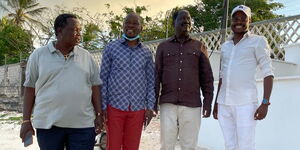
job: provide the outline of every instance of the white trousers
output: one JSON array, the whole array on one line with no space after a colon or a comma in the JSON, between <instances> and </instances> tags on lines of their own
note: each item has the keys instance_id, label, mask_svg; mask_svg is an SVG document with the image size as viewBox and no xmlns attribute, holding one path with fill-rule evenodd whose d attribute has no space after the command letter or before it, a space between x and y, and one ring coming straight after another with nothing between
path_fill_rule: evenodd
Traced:
<instances>
[{"instance_id":1,"label":"white trousers","mask_svg":"<svg viewBox=\"0 0 300 150\"><path fill-rule=\"evenodd\" d=\"M181 149L182 150L196 150L198 139L198 135L200 127L201 119L201 107L192 108L190 107L182 106L166 103L167 104L162 104L160 107L160 113L161 119L160 117L161 129L161 150L174 150L177 141L178 135L179 137L179 141Z\"/></svg>"},{"instance_id":2,"label":"white trousers","mask_svg":"<svg viewBox=\"0 0 300 150\"><path fill-rule=\"evenodd\" d=\"M255 150L255 132L256 122L254 119L254 114L257 108L257 104L252 104L236 106L233 106L218 104L218 120L224 136L226 150Z\"/></svg>"}]
</instances>

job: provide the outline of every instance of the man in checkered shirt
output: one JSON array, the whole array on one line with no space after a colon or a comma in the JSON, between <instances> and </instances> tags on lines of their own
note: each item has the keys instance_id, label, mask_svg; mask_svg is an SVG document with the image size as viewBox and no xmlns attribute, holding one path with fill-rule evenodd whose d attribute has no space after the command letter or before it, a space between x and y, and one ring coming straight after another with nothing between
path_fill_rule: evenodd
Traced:
<instances>
[{"instance_id":1,"label":"man in checkered shirt","mask_svg":"<svg viewBox=\"0 0 300 150\"><path fill-rule=\"evenodd\" d=\"M134 13L130 13L125 19L123 26L123 34L122 38L111 42L107 45L103 53L100 76L103 81L102 92L102 107L104 111L104 117L106 121L107 127L108 141L107 150L138 150L143 124L147 125L150 121L152 117L155 100L154 83L155 82L154 75L154 66L151 51L140 42L139 35L142 29L142 26L140 16Z\"/></svg>"}]
</instances>

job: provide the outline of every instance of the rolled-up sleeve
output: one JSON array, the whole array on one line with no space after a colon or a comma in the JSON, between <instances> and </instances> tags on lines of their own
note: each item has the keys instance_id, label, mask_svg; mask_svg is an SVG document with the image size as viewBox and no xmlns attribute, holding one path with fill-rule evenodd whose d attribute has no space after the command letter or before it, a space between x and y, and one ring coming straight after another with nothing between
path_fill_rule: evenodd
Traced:
<instances>
[{"instance_id":1,"label":"rolled-up sleeve","mask_svg":"<svg viewBox=\"0 0 300 150\"><path fill-rule=\"evenodd\" d=\"M35 87L36 82L38 79L38 59L37 57L38 55L36 51L34 51L30 56L28 60L25 74L25 81L23 85L26 87L36 88Z\"/></svg>"},{"instance_id":2,"label":"rolled-up sleeve","mask_svg":"<svg viewBox=\"0 0 300 150\"><path fill-rule=\"evenodd\" d=\"M223 63L223 59L224 55L223 57L224 54L221 48L220 61L219 65L220 63L219 73L219 79L222 79L224 75L224 73L223 69L224 67L222 66L226 64Z\"/></svg>"},{"instance_id":3,"label":"rolled-up sleeve","mask_svg":"<svg viewBox=\"0 0 300 150\"><path fill-rule=\"evenodd\" d=\"M270 76L274 76L272 64L272 61L270 57L270 48L267 42L266 38L262 37L262 38L258 43L258 45L255 51L255 55L260 69L261 69L264 78L265 77Z\"/></svg>"},{"instance_id":4,"label":"rolled-up sleeve","mask_svg":"<svg viewBox=\"0 0 300 150\"><path fill-rule=\"evenodd\" d=\"M91 78L90 80L92 85L95 86L100 85L102 84L102 80L100 78L99 70L99 66L97 66L95 62L91 56L90 60L91 59L90 64L92 68L91 71Z\"/></svg>"}]
</instances>

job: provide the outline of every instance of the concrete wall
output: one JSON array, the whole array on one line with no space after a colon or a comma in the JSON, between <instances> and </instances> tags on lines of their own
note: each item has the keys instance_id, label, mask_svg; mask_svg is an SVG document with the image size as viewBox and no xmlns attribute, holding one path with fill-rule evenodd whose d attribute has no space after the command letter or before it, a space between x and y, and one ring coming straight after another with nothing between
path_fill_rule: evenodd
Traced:
<instances>
[{"instance_id":1,"label":"concrete wall","mask_svg":"<svg viewBox=\"0 0 300 150\"><path fill-rule=\"evenodd\" d=\"M293 60L289 59L288 60L289 56L286 61L273 60L272 63L274 69L274 73L276 77L280 77L291 76L300 75L300 71L299 72L296 70L300 70L299 68L300 65L297 65ZM220 53L221 52L217 51L213 53L210 58L210 62L212 67L215 81L217 81L219 78L219 73L220 57ZM256 75L259 80L261 78L261 74L259 68L256 70L258 70ZM295 54L290 54L295 57L296 59ZM300 54L298 57L299 61L300 59ZM300 53L300 49L299 47L299 51ZM210 50L209 53L211 52Z\"/></svg>"},{"instance_id":2,"label":"concrete wall","mask_svg":"<svg viewBox=\"0 0 300 150\"><path fill-rule=\"evenodd\" d=\"M4 95L8 97L15 97L19 96L21 91L20 87L21 83L21 68L19 63L15 64L12 64L8 65L0 66L0 96L2 96Z\"/></svg>"},{"instance_id":3,"label":"concrete wall","mask_svg":"<svg viewBox=\"0 0 300 150\"><path fill-rule=\"evenodd\" d=\"M285 61L291 62L297 64L297 66L295 70L296 75L300 75L300 43L296 43L292 44L284 46L285 52Z\"/></svg>"},{"instance_id":4,"label":"concrete wall","mask_svg":"<svg viewBox=\"0 0 300 150\"><path fill-rule=\"evenodd\" d=\"M269 107L269 112L267 117L265 120L257 122L256 139L256 146L257 150L295 150L300 149L299 138L300 140L300 121L299 117L300 111L299 107L300 105L300 75L299 77L295 77L279 78L275 79L274 86L271 98L271 104ZM219 126L218 122L212 118L206 119L202 119L201 129L199 135L199 141L200 147L206 148L209 150L224 150L224 144L223 135ZM261 80L257 82L259 95L257 96L262 100L263 84ZM217 81L214 86L217 87Z\"/></svg>"},{"instance_id":5,"label":"concrete wall","mask_svg":"<svg viewBox=\"0 0 300 150\"><path fill-rule=\"evenodd\" d=\"M2 86L6 85L6 86L10 85L11 86L17 85L18 86L20 82L20 64L18 63L16 64L12 64L4 66L0 66L0 85Z\"/></svg>"},{"instance_id":6,"label":"concrete wall","mask_svg":"<svg viewBox=\"0 0 300 150\"><path fill-rule=\"evenodd\" d=\"M1 97L0 95L0 111L13 111L22 112L23 101L22 101L20 97Z\"/></svg>"}]
</instances>

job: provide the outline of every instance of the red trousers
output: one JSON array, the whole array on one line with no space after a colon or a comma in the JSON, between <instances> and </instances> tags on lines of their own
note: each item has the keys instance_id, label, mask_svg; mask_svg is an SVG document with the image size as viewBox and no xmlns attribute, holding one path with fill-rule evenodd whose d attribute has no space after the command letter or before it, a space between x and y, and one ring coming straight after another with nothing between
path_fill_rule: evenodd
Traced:
<instances>
[{"instance_id":1,"label":"red trousers","mask_svg":"<svg viewBox=\"0 0 300 150\"><path fill-rule=\"evenodd\" d=\"M145 112L145 110L135 111L124 111L108 106L107 109L107 119L108 117L107 124L107 150L138 150L141 136L144 118Z\"/></svg>"}]
</instances>

